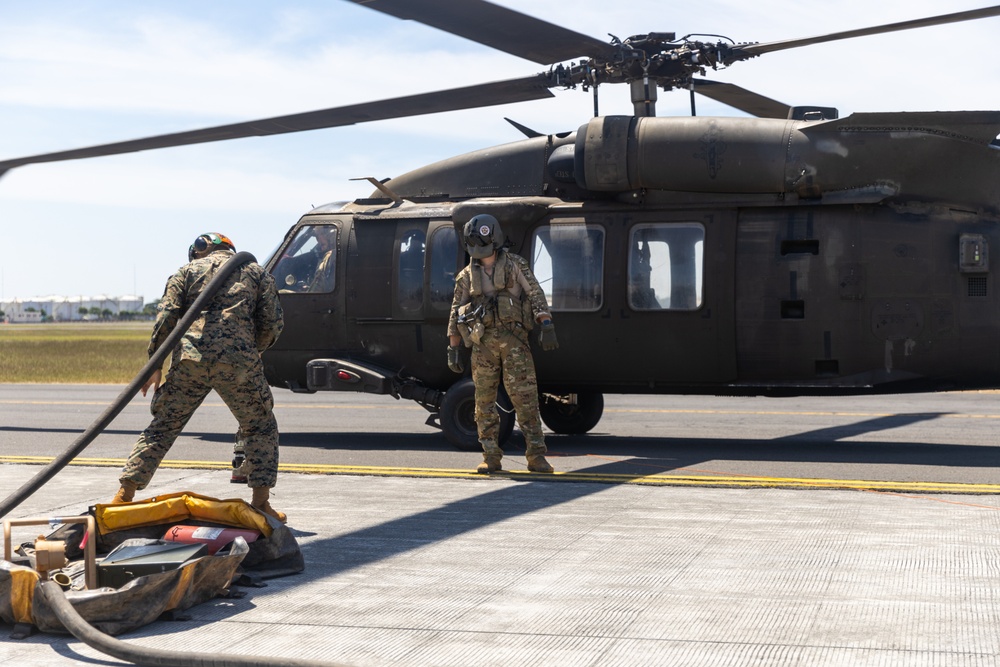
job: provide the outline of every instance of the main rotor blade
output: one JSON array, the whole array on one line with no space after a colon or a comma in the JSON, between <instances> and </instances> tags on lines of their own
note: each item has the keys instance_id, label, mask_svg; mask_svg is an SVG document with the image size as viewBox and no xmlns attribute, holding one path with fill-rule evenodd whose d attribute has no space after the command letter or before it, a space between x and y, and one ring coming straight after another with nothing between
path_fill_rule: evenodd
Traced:
<instances>
[{"instance_id":1,"label":"main rotor blade","mask_svg":"<svg viewBox=\"0 0 1000 667\"><path fill-rule=\"evenodd\" d=\"M365 7L406 20L414 20L447 32L544 65L559 63L581 56L595 56L610 58L617 52L614 46L591 37L483 0L349 0Z\"/></svg>"},{"instance_id":2,"label":"main rotor blade","mask_svg":"<svg viewBox=\"0 0 1000 667\"><path fill-rule=\"evenodd\" d=\"M1000 16L1000 5L976 10L972 10L937 16L835 33L813 37L758 44L740 45L733 47L733 51L747 57L820 43L872 35L986 18Z\"/></svg>"},{"instance_id":3,"label":"main rotor blade","mask_svg":"<svg viewBox=\"0 0 1000 667\"><path fill-rule=\"evenodd\" d=\"M788 118L790 106L733 84L718 82L702 79L692 79L696 92L704 96L758 117L783 119Z\"/></svg>"},{"instance_id":4,"label":"main rotor blade","mask_svg":"<svg viewBox=\"0 0 1000 667\"><path fill-rule=\"evenodd\" d=\"M0 161L0 175L13 168L34 163L52 162L136 152L146 150L213 142L249 137L274 135L357 124L366 122L540 99L555 96L548 88L548 80L543 74L533 76L429 93L219 126L58 152Z\"/></svg>"}]
</instances>

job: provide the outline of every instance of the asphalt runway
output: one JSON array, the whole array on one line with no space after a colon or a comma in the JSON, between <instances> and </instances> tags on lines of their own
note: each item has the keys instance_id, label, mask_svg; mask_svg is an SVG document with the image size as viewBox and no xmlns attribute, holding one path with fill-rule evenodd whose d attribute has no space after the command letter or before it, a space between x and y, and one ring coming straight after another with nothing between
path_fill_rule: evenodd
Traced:
<instances>
[{"instance_id":1,"label":"asphalt runway","mask_svg":"<svg viewBox=\"0 0 1000 667\"><path fill-rule=\"evenodd\" d=\"M688 396L607 395L604 417L592 433L580 436L546 435L556 472L596 476L632 476L654 480L666 476L688 476L696 479L761 479L828 480L834 487L846 480L975 485L1000 485L1000 450L995 446L1000 414L1000 394L991 391L887 396L776 399ZM455 450L437 429L424 423L429 413L415 403L379 396L327 392L308 395L275 390L276 414L281 432L281 469L316 473L389 469L436 471L471 471L480 459L478 453ZM0 384L0 462L22 462L16 457L36 457L40 462L65 450L125 388L117 385L60 385ZM211 393L174 446L165 464L228 467L236 423L219 398ZM137 396L79 458L113 467L127 456L135 439L149 421L148 398ZM505 469L515 473L524 471L523 440L516 430L504 460ZM115 474L109 471L109 488L115 485Z\"/></svg>"}]
</instances>

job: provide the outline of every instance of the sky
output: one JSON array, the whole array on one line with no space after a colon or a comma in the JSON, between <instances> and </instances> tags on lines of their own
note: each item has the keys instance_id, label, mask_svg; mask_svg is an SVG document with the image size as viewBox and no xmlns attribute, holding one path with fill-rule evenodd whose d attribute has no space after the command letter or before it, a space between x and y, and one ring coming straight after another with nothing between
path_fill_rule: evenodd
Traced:
<instances>
[{"instance_id":1,"label":"sky","mask_svg":"<svg viewBox=\"0 0 1000 667\"><path fill-rule=\"evenodd\" d=\"M0 159L4 159L527 76L545 67L411 21L400 20L342 0L147 0L140 2L101 0L0 0ZM504 116L544 133L575 130L592 115L591 94L569 90L545 100L300 133L16 168L0 179L0 300L49 295L142 295L147 303L158 298L169 275L186 261L186 248L200 232L219 231L264 262L297 219L315 205L367 196L372 186L349 179L392 177L437 160L522 138ZM1000 61L993 46L1000 17L770 53L709 75L712 80L734 83L785 103L839 107L840 112L999 109ZM703 0L697 4L655 0L501 0L500 4L602 40L649 32L723 35L739 42L767 42L804 37L988 6L984 2L908 0L802 2L798 0ZM601 114L631 114L626 86L605 86L600 89ZM689 114L686 92L661 93L656 112L661 116ZM740 116L741 112L699 96L698 115Z\"/></svg>"}]
</instances>

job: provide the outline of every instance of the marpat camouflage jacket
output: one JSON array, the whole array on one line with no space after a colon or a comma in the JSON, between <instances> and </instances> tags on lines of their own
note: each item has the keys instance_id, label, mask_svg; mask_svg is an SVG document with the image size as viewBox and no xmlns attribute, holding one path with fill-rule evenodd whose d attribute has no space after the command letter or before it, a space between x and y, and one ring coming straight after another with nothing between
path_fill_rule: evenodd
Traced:
<instances>
[{"instance_id":1,"label":"marpat camouflage jacket","mask_svg":"<svg viewBox=\"0 0 1000 667\"><path fill-rule=\"evenodd\" d=\"M259 365L260 353L275 343L283 328L283 314L273 277L256 263L250 262L235 270L184 335L173 357L175 362L180 359L227 363L239 366ZM221 266L236 253L227 249L220 249L182 266L168 281L160 303L148 350L151 358Z\"/></svg>"}]
</instances>

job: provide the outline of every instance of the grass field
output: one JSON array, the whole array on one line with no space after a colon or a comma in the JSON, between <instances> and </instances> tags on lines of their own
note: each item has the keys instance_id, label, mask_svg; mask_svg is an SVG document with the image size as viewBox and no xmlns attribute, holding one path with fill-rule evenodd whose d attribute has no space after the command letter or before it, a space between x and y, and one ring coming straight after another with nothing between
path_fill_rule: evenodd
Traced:
<instances>
[{"instance_id":1,"label":"grass field","mask_svg":"<svg viewBox=\"0 0 1000 667\"><path fill-rule=\"evenodd\" d=\"M128 384L147 362L147 349L152 322L130 323L62 323L40 324L0 324L0 383L93 383Z\"/></svg>"}]
</instances>

